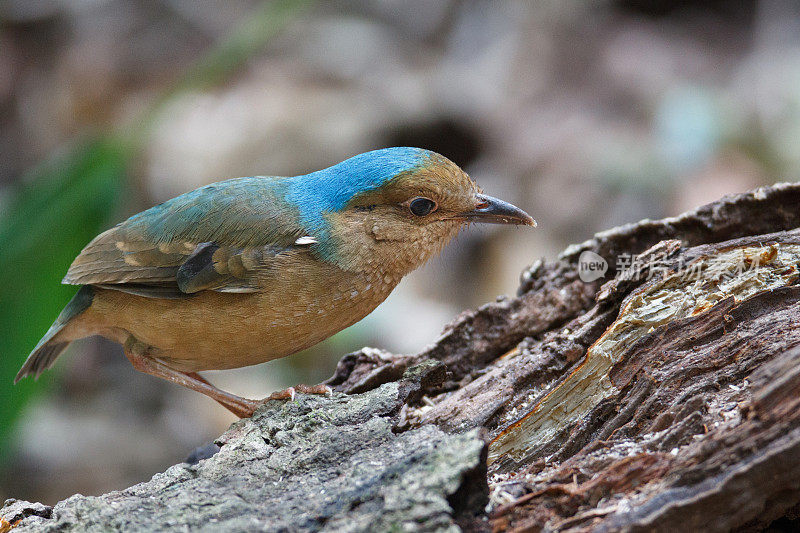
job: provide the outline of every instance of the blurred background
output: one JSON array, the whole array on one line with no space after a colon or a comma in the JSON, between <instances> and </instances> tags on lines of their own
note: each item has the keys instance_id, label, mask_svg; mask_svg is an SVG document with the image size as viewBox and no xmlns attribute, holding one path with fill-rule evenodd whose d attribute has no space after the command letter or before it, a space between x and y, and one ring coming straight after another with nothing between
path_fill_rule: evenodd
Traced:
<instances>
[{"instance_id":1,"label":"blurred background","mask_svg":"<svg viewBox=\"0 0 800 533\"><path fill-rule=\"evenodd\" d=\"M242 371L208 374L223 389L254 398L299 382L315 383L331 375L339 356L367 344L409 354L430 343L458 312L515 291L520 270L540 257L554 258L564 246L619 224L677 214L727 194L778 181L796 181L800 168L800 10L798 1L648 0L587 1L393 0L371 1L7 0L0 2L0 424L0 496L53 503L76 492L97 494L143 481L219 435L234 418L207 398L134 371L117 345L94 339L75 344L41 380L10 384L22 361L76 289L58 285L71 260L96 233L136 212L190 189L224 178L262 174L293 175L321 169L362 151L394 145L420 146L440 152L462 166L489 192L524 208L539 220L539 229L472 228L423 269L413 274L367 319L308 352Z\"/></svg>"}]
</instances>

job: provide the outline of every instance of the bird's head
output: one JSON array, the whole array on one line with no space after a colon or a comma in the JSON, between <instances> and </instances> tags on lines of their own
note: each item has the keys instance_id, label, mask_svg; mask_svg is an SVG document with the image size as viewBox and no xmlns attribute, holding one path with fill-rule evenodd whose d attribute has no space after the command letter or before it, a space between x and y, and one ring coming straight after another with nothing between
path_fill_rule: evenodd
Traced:
<instances>
[{"instance_id":1,"label":"bird's head","mask_svg":"<svg viewBox=\"0 0 800 533\"><path fill-rule=\"evenodd\" d=\"M481 222L536 226L535 221L527 213L508 203L484 194L474 181L454 163L439 154L424 149L400 147L378 150L361 154L327 169L310 174L303 178L301 219L321 235L320 242L327 244L319 249L348 270L390 265L401 276L419 266L436 253L468 222Z\"/></svg>"}]
</instances>

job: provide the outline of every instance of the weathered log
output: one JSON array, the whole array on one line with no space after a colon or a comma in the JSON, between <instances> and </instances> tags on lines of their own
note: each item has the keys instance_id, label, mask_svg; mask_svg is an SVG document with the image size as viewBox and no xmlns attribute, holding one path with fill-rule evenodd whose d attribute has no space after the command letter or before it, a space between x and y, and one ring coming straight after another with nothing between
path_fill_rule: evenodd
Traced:
<instances>
[{"instance_id":1,"label":"weathered log","mask_svg":"<svg viewBox=\"0 0 800 533\"><path fill-rule=\"evenodd\" d=\"M591 531L699 529L713 531L760 530L775 520L794 521L800 510L800 231L800 185L784 184L730 197L675 218L644 222L610 230L567 250L554 262L539 261L523 273L519 294L461 314L434 344L418 354L402 356L368 348L344 357L329 383L338 392L331 398L298 397L297 402L263 407L252 420L238 422L221 439L221 452L194 465L179 465L143 484L96 498L72 497L49 510L24 502L8 503L0 513L10 523L21 518L20 530L45 528L75 530L135 527L134 516L147 515L146 528L361 530L379 528L501 530ZM610 265L604 277L588 282L581 281L581 253L596 254Z\"/></svg>"},{"instance_id":2,"label":"weathered log","mask_svg":"<svg viewBox=\"0 0 800 533\"><path fill-rule=\"evenodd\" d=\"M452 529L460 516L486 504L485 444L474 431L451 436L430 425L396 435L391 429L401 407L441 365L428 363L406 372L407 380L387 384L359 396L335 394L331 397L298 395L293 402L270 403L251 418L235 423L217 442L221 449L208 459L176 465L147 482L98 497L76 495L50 508L26 502L7 502L1 513L9 523L21 521L16 531L214 531L401 530L423 525L435 529Z\"/></svg>"}]
</instances>

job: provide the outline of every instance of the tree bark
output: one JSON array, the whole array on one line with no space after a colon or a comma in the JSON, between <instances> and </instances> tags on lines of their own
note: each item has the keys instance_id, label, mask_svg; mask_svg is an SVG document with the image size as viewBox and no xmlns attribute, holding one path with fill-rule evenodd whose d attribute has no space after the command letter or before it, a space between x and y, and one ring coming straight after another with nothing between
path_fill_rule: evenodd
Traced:
<instances>
[{"instance_id":1,"label":"tree bark","mask_svg":"<svg viewBox=\"0 0 800 533\"><path fill-rule=\"evenodd\" d=\"M790 528L800 512L800 214L800 184L782 184L727 198L678 217L623 226L567 249L555 262L538 261L524 272L518 294L461 314L427 350L406 357L369 348L344 356L329 384L337 391L329 398L301 396L294 402L265 406L252 419L236 423L220 440L220 452L195 464L177 465L147 483L96 498L75 496L50 508L26 502L7 502L0 515L23 530L105 530L117 528L240 530L367 530L371 529L581 531L761 530L776 520ZM604 260L609 268L603 277L587 282L581 256Z\"/></svg>"}]
</instances>

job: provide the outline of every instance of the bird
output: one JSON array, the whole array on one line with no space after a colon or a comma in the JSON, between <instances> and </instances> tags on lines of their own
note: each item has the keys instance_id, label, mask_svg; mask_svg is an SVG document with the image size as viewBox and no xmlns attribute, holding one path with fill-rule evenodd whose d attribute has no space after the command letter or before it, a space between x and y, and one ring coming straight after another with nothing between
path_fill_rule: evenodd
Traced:
<instances>
[{"instance_id":1,"label":"bird","mask_svg":"<svg viewBox=\"0 0 800 533\"><path fill-rule=\"evenodd\" d=\"M198 372L245 367L294 354L361 320L385 300L402 278L438 253L464 226L477 222L536 226L536 221L519 207L487 195L459 166L440 154L420 148L392 147L362 153L326 169L293 177L260 176L231 179L200 187L136 214L95 237L73 261L61 283L81 286L30 354L14 380L42 374L73 340L99 335L121 344L133 368L207 395L242 419L251 416L264 401L293 398L295 391L321 394L331 390L324 385L291 387L260 400L247 399L216 388Z\"/></svg>"}]
</instances>

